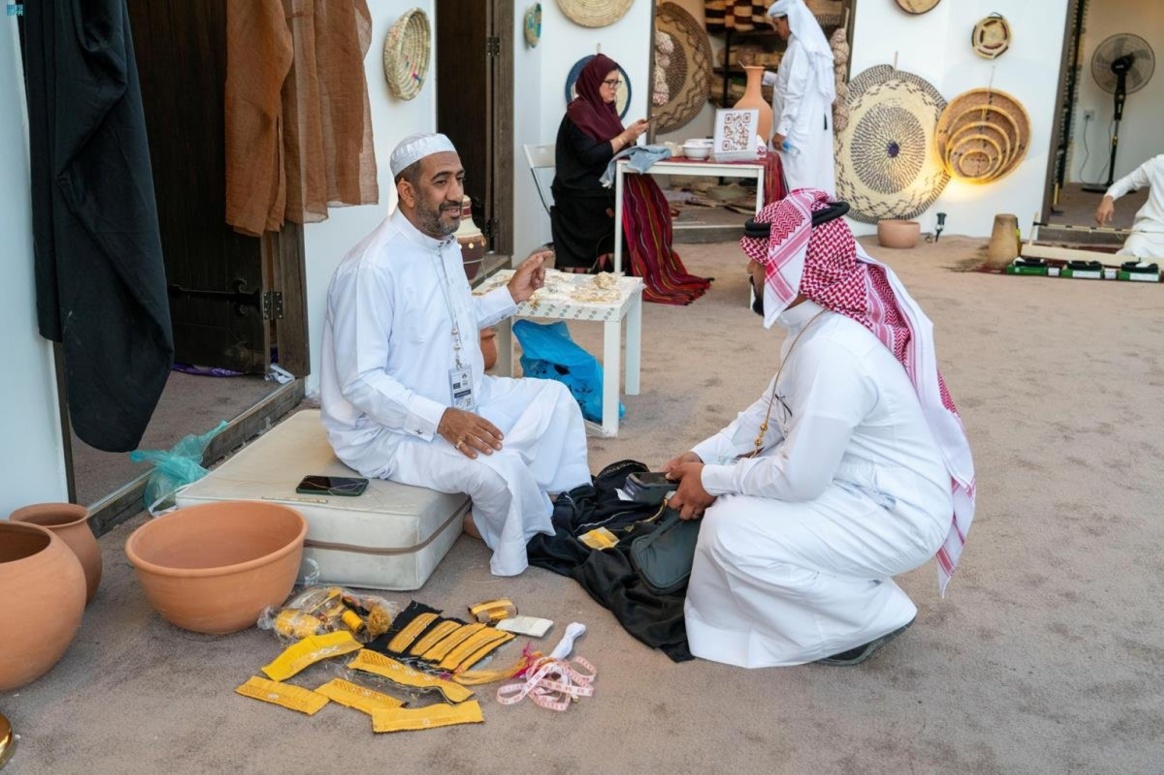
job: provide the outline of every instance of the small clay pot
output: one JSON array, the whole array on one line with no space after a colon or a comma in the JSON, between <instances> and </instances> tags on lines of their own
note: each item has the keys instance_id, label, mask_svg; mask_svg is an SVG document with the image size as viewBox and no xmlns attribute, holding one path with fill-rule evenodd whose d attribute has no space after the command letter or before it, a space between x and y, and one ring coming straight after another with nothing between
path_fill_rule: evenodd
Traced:
<instances>
[{"instance_id":1,"label":"small clay pot","mask_svg":"<svg viewBox=\"0 0 1164 775\"><path fill-rule=\"evenodd\" d=\"M28 684L45 674L62 658L76 635L85 609L85 574L78 559L61 538L46 528L33 524L0 520L0 661L0 693Z\"/></svg>"},{"instance_id":2,"label":"small clay pot","mask_svg":"<svg viewBox=\"0 0 1164 775\"><path fill-rule=\"evenodd\" d=\"M86 585L86 606L93 600L99 586L103 570L103 562L99 544L88 523L89 511L85 506L67 503L42 503L27 506L12 512L9 518L13 521L39 525L48 529L61 538L77 557L85 573Z\"/></svg>"},{"instance_id":3,"label":"small clay pot","mask_svg":"<svg viewBox=\"0 0 1164 775\"><path fill-rule=\"evenodd\" d=\"M491 328L487 328L480 332L480 345L484 360L484 367L486 371L492 368L496 364L498 357L498 345L496 339L497 333L495 329Z\"/></svg>"},{"instance_id":4,"label":"small clay pot","mask_svg":"<svg viewBox=\"0 0 1164 775\"><path fill-rule=\"evenodd\" d=\"M908 220L887 219L879 221L877 225L878 242L883 247L899 249L910 249L916 246L920 235L920 222Z\"/></svg>"},{"instance_id":5,"label":"small clay pot","mask_svg":"<svg viewBox=\"0 0 1164 775\"><path fill-rule=\"evenodd\" d=\"M164 619L183 629L210 634L226 634L254 626L264 607L282 605L294 585L300 566L308 524L297 510L282 505L257 501L221 501L184 508L145 523L130 535L124 550L149 601Z\"/></svg>"}]
</instances>

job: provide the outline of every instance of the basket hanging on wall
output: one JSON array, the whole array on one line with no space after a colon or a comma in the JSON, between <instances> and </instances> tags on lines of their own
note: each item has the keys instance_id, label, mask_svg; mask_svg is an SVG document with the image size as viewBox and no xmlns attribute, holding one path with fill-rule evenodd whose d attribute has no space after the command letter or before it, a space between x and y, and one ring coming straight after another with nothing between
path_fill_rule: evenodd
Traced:
<instances>
[{"instance_id":1,"label":"basket hanging on wall","mask_svg":"<svg viewBox=\"0 0 1164 775\"><path fill-rule=\"evenodd\" d=\"M427 15L419 8L413 8L403 14L392 26L385 41L383 56L385 76L390 90L397 99L411 100L420 92L429 67L431 46L431 31Z\"/></svg>"},{"instance_id":2,"label":"basket hanging on wall","mask_svg":"<svg viewBox=\"0 0 1164 775\"><path fill-rule=\"evenodd\" d=\"M1011 30L1008 22L999 14L995 13L977 22L971 34L971 41L973 49L978 55L988 59L994 59L1000 56L1008 50L1011 40Z\"/></svg>"},{"instance_id":3,"label":"basket hanging on wall","mask_svg":"<svg viewBox=\"0 0 1164 775\"><path fill-rule=\"evenodd\" d=\"M557 0L559 7L565 16L578 25L593 28L609 26L622 18L633 4L633 0Z\"/></svg>"},{"instance_id":4,"label":"basket hanging on wall","mask_svg":"<svg viewBox=\"0 0 1164 775\"><path fill-rule=\"evenodd\" d=\"M939 119L936 134L937 155L950 175L969 182L986 183L1000 179L1017 167L1025 155L1030 142L1030 120L1021 103L1011 95L994 89L982 88L965 92L950 102Z\"/></svg>"},{"instance_id":5,"label":"basket hanging on wall","mask_svg":"<svg viewBox=\"0 0 1164 775\"><path fill-rule=\"evenodd\" d=\"M867 70L850 80L847 102L848 123L836 132L837 197L850 203L849 217L871 224L884 219L909 219L921 214L934 202L949 181L949 174L937 158L935 138L938 119L947 104L937 89L920 77L884 64Z\"/></svg>"},{"instance_id":6,"label":"basket hanging on wall","mask_svg":"<svg viewBox=\"0 0 1164 775\"><path fill-rule=\"evenodd\" d=\"M656 12L656 29L669 35L674 46L663 75L666 80L668 99L662 106L653 106L651 114L657 133L666 133L678 130L696 117L707 102L709 90L709 80L712 74L712 49L707 33L687 11L676 3L667 2L659 5Z\"/></svg>"}]
</instances>

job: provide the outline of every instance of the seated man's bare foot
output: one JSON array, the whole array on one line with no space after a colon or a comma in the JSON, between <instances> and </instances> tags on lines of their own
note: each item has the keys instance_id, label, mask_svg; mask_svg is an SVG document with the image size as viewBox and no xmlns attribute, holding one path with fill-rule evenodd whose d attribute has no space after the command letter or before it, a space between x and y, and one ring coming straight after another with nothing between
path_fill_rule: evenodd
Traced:
<instances>
[{"instance_id":1,"label":"seated man's bare foot","mask_svg":"<svg viewBox=\"0 0 1164 775\"><path fill-rule=\"evenodd\" d=\"M470 537L481 540L482 538L475 525L471 511L466 514L463 523L463 532Z\"/></svg>"}]
</instances>

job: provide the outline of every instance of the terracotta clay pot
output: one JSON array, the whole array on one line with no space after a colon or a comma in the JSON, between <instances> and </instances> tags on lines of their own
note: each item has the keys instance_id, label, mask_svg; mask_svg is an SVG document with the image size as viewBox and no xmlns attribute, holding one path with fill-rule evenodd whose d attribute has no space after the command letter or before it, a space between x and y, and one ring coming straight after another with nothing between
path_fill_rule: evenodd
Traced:
<instances>
[{"instance_id":1,"label":"terracotta clay pot","mask_svg":"<svg viewBox=\"0 0 1164 775\"><path fill-rule=\"evenodd\" d=\"M762 92L762 79L766 68L758 65L746 65L742 67L747 73L747 79L744 96L732 107L738 109L757 109L759 113L759 122L757 132L766 143L770 140L774 119L772 110L768 101L764 99Z\"/></svg>"},{"instance_id":2,"label":"terracotta clay pot","mask_svg":"<svg viewBox=\"0 0 1164 775\"><path fill-rule=\"evenodd\" d=\"M491 328L487 328L480 332L480 344L484 360L484 367L487 372L490 369L495 365L498 358L498 347L496 339L497 333L495 329Z\"/></svg>"},{"instance_id":3,"label":"terracotta clay pot","mask_svg":"<svg viewBox=\"0 0 1164 775\"><path fill-rule=\"evenodd\" d=\"M76 555L84 570L87 590L86 606L92 601L96 594L102 576L103 564L100 546L88 523L89 512L85 506L67 503L43 503L30 505L16 510L9 517L11 521L40 525L56 533Z\"/></svg>"},{"instance_id":4,"label":"terracotta clay pot","mask_svg":"<svg viewBox=\"0 0 1164 775\"><path fill-rule=\"evenodd\" d=\"M485 237L472 219L471 198L466 195L462 201L462 209L461 222L455 236L461 249L465 274L470 281L474 279L478 273L483 262L487 247Z\"/></svg>"},{"instance_id":5,"label":"terracotta clay pot","mask_svg":"<svg viewBox=\"0 0 1164 775\"><path fill-rule=\"evenodd\" d=\"M165 620L183 629L210 634L226 634L254 626L263 608L282 604L294 585L299 570L308 525L298 511L284 505L254 501L223 501L184 508L143 524L127 539L125 550L148 600Z\"/></svg>"},{"instance_id":6,"label":"terracotta clay pot","mask_svg":"<svg viewBox=\"0 0 1164 775\"><path fill-rule=\"evenodd\" d=\"M23 686L45 674L62 658L76 635L85 607L85 576L79 560L60 537L38 525L0 520L0 677L0 693Z\"/></svg>"},{"instance_id":7,"label":"terracotta clay pot","mask_svg":"<svg viewBox=\"0 0 1164 775\"><path fill-rule=\"evenodd\" d=\"M901 249L910 249L916 246L920 235L920 223L916 221L888 219L879 221L877 227L877 235L879 244L883 247Z\"/></svg>"}]
</instances>

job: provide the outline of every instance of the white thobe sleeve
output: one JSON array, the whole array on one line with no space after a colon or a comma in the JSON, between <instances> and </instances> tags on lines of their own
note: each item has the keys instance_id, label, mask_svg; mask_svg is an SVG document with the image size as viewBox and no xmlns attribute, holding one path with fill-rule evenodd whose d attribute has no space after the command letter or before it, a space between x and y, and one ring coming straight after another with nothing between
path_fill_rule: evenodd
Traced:
<instances>
[{"instance_id":1,"label":"white thobe sleeve","mask_svg":"<svg viewBox=\"0 0 1164 775\"><path fill-rule=\"evenodd\" d=\"M474 298L475 308L479 329L487 328L514 314L517 307L507 287L502 286L482 296Z\"/></svg>"},{"instance_id":2,"label":"white thobe sleeve","mask_svg":"<svg viewBox=\"0 0 1164 775\"><path fill-rule=\"evenodd\" d=\"M801 105L808 88L811 74L811 66L810 57L804 56L802 51L797 50L790 56L786 54L780 66L789 68L787 85L783 93L783 108L780 116L775 117L776 123L776 132L785 136L789 135L796 123L801 110Z\"/></svg>"},{"instance_id":3,"label":"white thobe sleeve","mask_svg":"<svg viewBox=\"0 0 1164 775\"><path fill-rule=\"evenodd\" d=\"M730 465L704 465L701 479L704 489L713 495L736 493L796 502L811 500L821 495L833 480L854 430L875 406L878 394L874 381L854 368L851 353L829 341L820 341L813 347L802 349L780 388L790 413L787 435L772 452L760 457L740 460Z\"/></svg>"},{"instance_id":4,"label":"white thobe sleeve","mask_svg":"<svg viewBox=\"0 0 1164 775\"><path fill-rule=\"evenodd\" d=\"M1139 166L1129 174L1118 180L1107 190L1106 195L1112 197L1114 201L1133 191L1149 186L1151 182L1148 173L1148 163Z\"/></svg>"},{"instance_id":5,"label":"white thobe sleeve","mask_svg":"<svg viewBox=\"0 0 1164 775\"><path fill-rule=\"evenodd\" d=\"M754 440L768 413L768 405L772 393L770 382L766 391L759 399L746 409L738 414L734 421L714 435L696 445L692 450L707 464L729 463L741 455L753 452L755 448ZM770 422L763 443L763 448L767 448L782 440L783 436L779 425L773 418Z\"/></svg>"},{"instance_id":6,"label":"white thobe sleeve","mask_svg":"<svg viewBox=\"0 0 1164 775\"><path fill-rule=\"evenodd\" d=\"M388 278L374 271L363 271L346 276L346 287L333 289L329 302L335 341L345 345L335 347L334 360L337 380L342 395L349 403L389 430L431 440L447 405L417 394L389 374L385 369L391 340L394 306Z\"/></svg>"}]
</instances>

